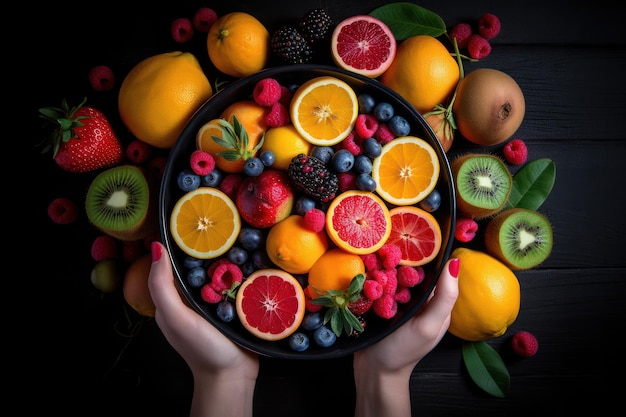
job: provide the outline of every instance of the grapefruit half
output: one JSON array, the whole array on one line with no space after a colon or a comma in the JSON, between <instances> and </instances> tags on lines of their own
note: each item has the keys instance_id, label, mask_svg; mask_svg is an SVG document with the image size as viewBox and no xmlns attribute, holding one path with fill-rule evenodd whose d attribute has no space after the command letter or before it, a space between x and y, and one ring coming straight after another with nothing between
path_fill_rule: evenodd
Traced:
<instances>
[{"instance_id":1,"label":"grapefruit half","mask_svg":"<svg viewBox=\"0 0 626 417\"><path fill-rule=\"evenodd\" d=\"M390 209L391 225L391 233L386 243L390 243L398 246L401 250L402 255L400 265L417 266L423 265L431 261L437 256L442 244L442 236L440 226L434 216L424 210L414 206L400 206Z\"/></svg>"}]
</instances>

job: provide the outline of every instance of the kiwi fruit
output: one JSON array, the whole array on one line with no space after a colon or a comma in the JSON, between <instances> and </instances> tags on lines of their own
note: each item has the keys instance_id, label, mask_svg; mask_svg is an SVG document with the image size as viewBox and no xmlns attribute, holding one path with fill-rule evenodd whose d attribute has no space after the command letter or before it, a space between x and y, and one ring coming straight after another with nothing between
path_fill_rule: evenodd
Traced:
<instances>
[{"instance_id":1,"label":"kiwi fruit","mask_svg":"<svg viewBox=\"0 0 626 417\"><path fill-rule=\"evenodd\" d=\"M488 252L513 270L523 270L532 268L543 262L551 254L553 243L553 236L551 223L544 215L534 210L522 208L513 208L502 211L489 221L485 229L485 245Z\"/></svg>"},{"instance_id":2,"label":"kiwi fruit","mask_svg":"<svg viewBox=\"0 0 626 417\"><path fill-rule=\"evenodd\" d=\"M120 165L101 172L93 180L89 186L86 197L85 206L87 217L92 224L104 233L121 240L133 240L142 239L156 232L158 225L156 218L157 206L153 204L155 200L153 195L151 182L140 167L129 165Z\"/></svg>"},{"instance_id":3,"label":"kiwi fruit","mask_svg":"<svg viewBox=\"0 0 626 417\"><path fill-rule=\"evenodd\" d=\"M512 188L512 175L503 160L494 154L467 154L458 157L450 163L456 188L456 197L457 207L463 215L477 220L486 218L495 214L502 210L508 199Z\"/></svg>"}]
</instances>

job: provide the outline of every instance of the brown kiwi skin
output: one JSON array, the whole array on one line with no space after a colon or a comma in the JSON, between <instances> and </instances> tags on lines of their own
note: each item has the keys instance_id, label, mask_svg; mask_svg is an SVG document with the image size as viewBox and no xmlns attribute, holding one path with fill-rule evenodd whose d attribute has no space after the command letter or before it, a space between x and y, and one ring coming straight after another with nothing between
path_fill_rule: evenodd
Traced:
<instances>
[{"instance_id":1,"label":"brown kiwi skin","mask_svg":"<svg viewBox=\"0 0 626 417\"><path fill-rule=\"evenodd\" d=\"M509 196L512 187L509 187L509 190L505 199L502 205L494 209L490 209L477 206L461 198L460 194L457 189L456 197L457 208L462 215L477 220L481 220L493 217L503 209ZM469 153L456 157L450 164L454 183L458 184L457 178L459 170L463 163L469 158L477 156L488 156L502 161L502 158L494 154L481 154ZM509 181L512 181L512 177L508 168L506 171Z\"/></svg>"},{"instance_id":2,"label":"brown kiwi skin","mask_svg":"<svg viewBox=\"0 0 626 417\"><path fill-rule=\"evenodd\" d=\"M499 238L500 229L506 219L507 219L512 215L519 212L534 212L542 216L550 224L547 218L540 213L533 210L522 208L511 208L501 212L490 220L485 227L484 239L486 251L509 267L511 270L525 270L533 268L544 262L549 256L552 249L552 245L547 253L546 257L538 262L524 266L513 262L506 257L502 249ZM550 226L549 232L551 237L553 236Z\"/></svg>"},{"instance_id":3,"label":"brown kiwi skin","mask_svg":"<svg viewBox=\"0 0 626 417\"><path fill-rule=\"evenodd\" d=\"M145 215L134 227L123 230L116 230L100 227L94 224L93 226L104 233L122 241L130 241L143 239L155 235L159 233L158 216L158 197L159 183L155 175L146 169L136 166L131 166L132 168L140 170L144 176L148 184L149 192L149 205Z\"/></svg>"}]
</instances>

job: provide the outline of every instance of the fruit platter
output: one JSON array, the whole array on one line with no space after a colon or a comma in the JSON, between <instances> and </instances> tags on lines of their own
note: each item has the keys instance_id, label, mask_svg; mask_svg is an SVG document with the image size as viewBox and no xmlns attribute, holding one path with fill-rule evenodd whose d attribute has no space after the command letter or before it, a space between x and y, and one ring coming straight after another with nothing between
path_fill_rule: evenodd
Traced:
<instances>
[{"instance_id":1,"label":"fruit platter","mask_svg":"<svg viewBox=\"0 0 626 417\"><path fill-rule=\"evenodd\" d=\"M385 337L418 311L431 292L452 249L456 207L454 186L446 153L423 117L401 96L374 79L333 66L300 64L269 68L236 80L217 92L196 111L172 149L161 182L159 205L160 228L164 244L170 253L177 284L191 306L234 342L262 355L279 358L310 359L333 358L348 355ZM305 118L297 118L296 108L304 109L315 88L340 88L331 95L332 99L347 91L352 113L345 132L332 135L334 143L312 137L300 144L293 138L309 134ZM406 199L384 186L385 154L403 153L402 148L430 171L422 191ZM280 313L282 306L268 306L269 294L256 307L248 291L276 277L294 293L278 330L264 325L253 308ZM248 119L251 109L228 116L229 107L270 106L274 86L288 96L284 107L291 110L286 119L262 128L259 136ZM416 212L427 233L438 235L427 242L427 250L405 249L400 254L392 239L405 232L396 230L397 219L415 219ZM237 168L224 155L214 149L217 143L228 149L228 132L242 134L256 147L255 155ZM225 228L215 233L225 237L201 246L198 229L211 232L221 220L212 215L225 210L228 214ZM383 304L382 288L373 277L384 275L393 269L393 288ZM363 140L372 137L377 125L393 126L371 151ZM346 270L342 288L326 283L336 271ZM371 223L351 233L359 236L346 237L346 223ZM377 293L378 303L361 295ZM337 297L351 300L341 307L336 303Z\"/></svg>"}]
</instances>

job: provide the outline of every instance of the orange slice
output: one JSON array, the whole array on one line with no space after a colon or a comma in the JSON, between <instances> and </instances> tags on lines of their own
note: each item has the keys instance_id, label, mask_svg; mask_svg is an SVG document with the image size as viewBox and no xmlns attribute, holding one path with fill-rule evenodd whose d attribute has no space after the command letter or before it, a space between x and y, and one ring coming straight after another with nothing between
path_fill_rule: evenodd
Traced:
<instances>
[{"instance_id":1,"label":"orange slice","mask_svg":"<svg viewBox=\"0 0 626 417\"><path fill-rule=\"evenodd\" d=\"M245 328L255 336L264 340L273 341L286 338L298 329L303 319L305 312L305 298L303 290L296 278L281 269L261 269L254 272L245 279L237 291L235 304L238 317Z\"/></svg>"},{"instance_id":2,"label":"orange slice","mask_svg":"<svg viewBox=\"0 0 626 417\"><path fill-rule=\"evenodd\" d=\"M241 227L241 221L236 206L228 196L218 189L210 187L200 187L183 195L176 203L172 211L170 225L172 236L177 244L186 254L201 259L210 259L218 257L228 251L236 241Z\"/></svg>"},{"instance_id":3,"label":"orange slice","mask_svg":"<svg viewBox=\"0 0 626 417\"><path fill-rule=\"evenodd\" d=\"M372 177L377 184L376 191L385 201L395 205L414 205L426 197L436 186L440 170L439 160L433 147L423 139L412 136L403 136L395 139L384 145L380 156L373 160Z\"/></svg>"},{"instance_id":4,"label":"orange slice","mask_svg":"<svg viewBox=\"0 0 626 417\"><path fill-rule=\"evenodd\" d=\"M350 253L359 254L366 254L375 252L383 246L391 233L391 221L389 211L383 200L371 192L350 190L342 193L333 200L329 206L326 217L326 230L329 236L336 246Z\"/></svg>"},{"instance_id":5,"label":"orange slice","mask_svg":"<svg viewBox=\"0 0 626 417\"><path fill-rule=\"evenodd\" d=\"M414 206L401 206L390 209L391 223L392 227L390 236L386 242L394 244L400 248L402 255L400 265L417 266L423 265L433 260L437 255L441 247L442 241L442 236L440 226L436 219L428 212Z\"/></svg>"},{"instance_id":6,"label":"orange slice","mask_svg":"<svg viewBox=\"0 0 626 417\"><path fill-rule=\"evenodd\" d=\"M308 141L314 145L331 146L340 142L352 131L358 115L358 100L355 92L347 83L335 77L329 76L320 76L303 83L294 93L290 106L290 114L292 122L297 131Z\"/></svg>"}]
</instances>

